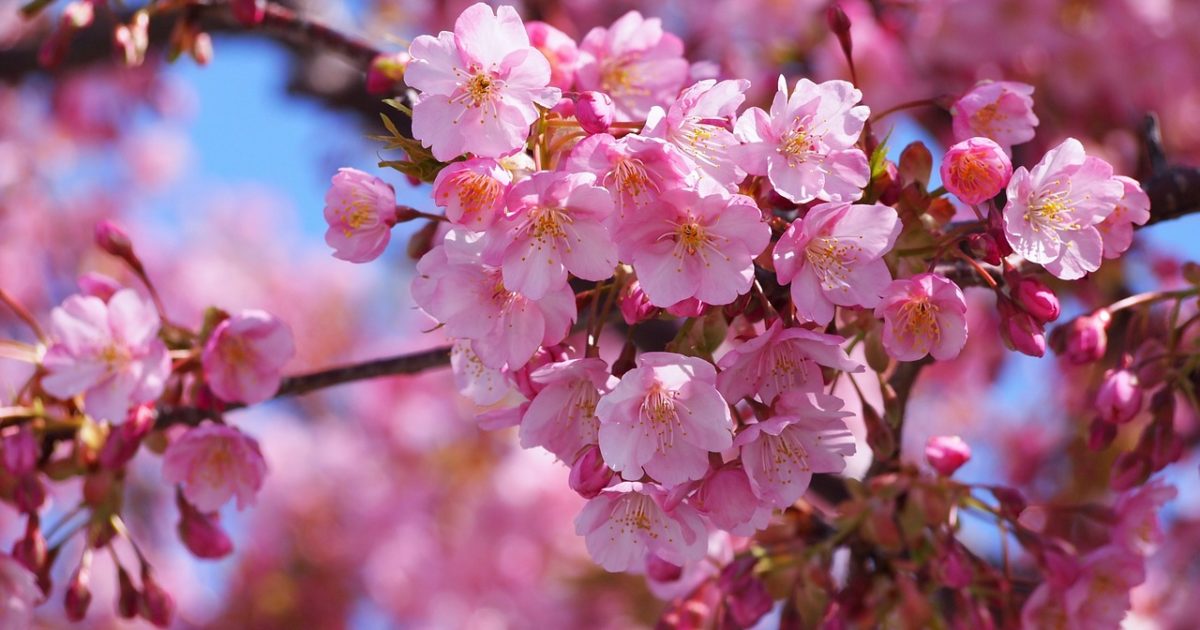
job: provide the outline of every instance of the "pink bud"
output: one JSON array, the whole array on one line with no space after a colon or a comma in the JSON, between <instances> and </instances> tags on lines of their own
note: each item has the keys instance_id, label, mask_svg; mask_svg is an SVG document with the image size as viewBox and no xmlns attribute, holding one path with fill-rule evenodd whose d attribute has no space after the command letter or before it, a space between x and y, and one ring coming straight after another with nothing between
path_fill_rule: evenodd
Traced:
<instances>
[{"instance_id":1,"label":"pink bud","mask_svg":"<svg viewBox=\"0 0 1200 630\"><path fill-rule=\"evenodd\" d=\"M631 326L649 320L657 310L646 296L638 281L633 280L622 292L619 298L619 307L623 318L627 325Z\"/></svg>"},{"instance_id":2,"label":"pink bud","mask_svg":"<svg viewBox=\"0 0 1200 630\"><path fill-rule=\"evenodd\" d=\"M3 451L3 462L6 469L16 477L35 471L39 447L37 439L28 424L24 424L3 439L2 445Z\"/></svg>"},{"instance_id":3,"label":"pink bud","mask_svg":"<svg viewBox=\"0 0 1200 630\"><path fill-rule=\"evenodd\" d=\"M47 559L47 544L40 528L39 519L35 514L31 514L28 519L25 533L23 537L14 543L11 555L19 562L33 573L37 574L45 563Z\"/></svg>"},{"instance_id":4,"label":"pink bud","mask_svg":"<svg viewBox=\"0 0 1200 630\"><path fill-rule=\"evenodd\" d=\"M673 582L677 580L682 576L683 568L680 566L669 562L652 553L647 556L646 563L646 575L652 580L659 582Z\"/></svg>"},{"instance_id":5,"label":"pink bud","mask_svg":"<svg viewBox=\"0 0 1200 630\"><path fill-rule=\"evenodd\" d=\"M996 196L1007 184L1012 175L1012 164L1004 149L992 140L981 137L973 137L952 146L945 155L940 170L943 183L947 190L964 202L972 205L981 203Z\"/></svg>"},{"instance_id":6,"label":"pink bud","mask_svg":"<svg viewBox=\"0 0 1200 630\"><path fill-rule=\"evenodd\" d=\"M64 598L64 605L68 619L75 622L81 621L85 616L92 599L92 594L89 587L90 583L90 569L92 549L85 549L81 562L69 581Z\"/></svg>"},{"instance_id":7,"label":"pink bud","mask_svg":"<svg viewBox=\"0 0 1200 630\"><path fill-rule=\"evenodd\" d=\"M942 556L938 558L935 567L940 580L943 585L952 589L962 589L970 585L973 579L973 574L969 563L955 543L951 543L945 550Z\"/></svg>"},{"instance_id":8,"label":"pink bud","mask_svg":"<svg viewBox=\"0 0 1200 630\"><path fill-rule=\"evenodd\" d=\"M1089 426L1088 445L1089 450L1097 451L1104 450L1114 441L1117 434L1117 427L1112 423L1100 418L1095 418Z\"/></svg>"},{"instance_id":9,"label":"pink bud","mask_svg":"<svg viewBox=\"0 0 1200 630\"><path fill-rule=\"evenodd\" d=\"M39 476L31 472L20 477L14 492L14 503L21 512L31 514L37 512L45 502L46 494L45 488Z\"/></svg>"},{"instance_id":10,"label":"pink bud","mask_svg":"<svg viewBox=\"0 0 1200 630\"><path fill-rule=\"evenodd\" d=\"M243 25L251 27L261 24L265 17L266 8L266 4L265 0L231 0L230 7L235 18Z\"/></svg>"},{"instance_id":11,"label":"pink bud","mask_svg":"<svg viewBox=\"0 0 1200 630\"><path fill-rule=\"evenodd\" d=\"M198 558L213 559L225 557L233 551L233 544L229 537L220 527L217 513L203 514L184 500L181 495L177 495L177 502L181 515L178 527L178 532L187 549Z\"/></svg>"},{"instance_id":12,"label":"pink bud","mask_svg":"<svg viewBox=\"0 0 1200 630\"><path fill-rule=\"evenodd\" d=\"M406 50L396 53L378 55L372 62L367 74L366 83L367 93L375 95L384 95L394 93L399 83L403 80L405 71L411 58Z\"/></svg>"},{"instance_id":13,"label":"pink bud","mask_svg":"<svg viewBox=\"0 0 1200 630\"><path fill-rule=\"evenodd\" d=\"M1110 485L1113 490L1120 491L1128 490L1142 483L1149 477L1150 469L1149 463L1144 456L1136 451L1132 451L1121 454L1113 464L1113 471L1110 481Z\"/></svg>"},{"instance_id":14,"label":"pink bud","mask_svg":"<svg viewBox=\"0 0 1200 630\"><path fill-rule=\"evenodd\" d=\"M140 405L130 410L125 422L112 430L101 450L99 456L99 463L101 467L110 470L115 470L124 466L133 458L146 435L154 428L155 420L155 411L151 405Z\"/></svg>"},{"instance_id":15,"label":"pink bud","mask_svg":"<svg viewBox=\"0 0 1200 630\"><path fill-rule=\"evenodd\" d=\"M140 614L151 623L159 627L167 627L171 622L175 608L175 604L171 595L158 585L147 567L143 567L142 573L143 593Z\"/></svg>"},{"instance_id":16,"label":"pink bud","mask_svg":"<svg viewBox=\"0 0 1200 630\"><path fill-rule=\"evenodd\" d=\"M188 52L196 63L201 66L206 66L213 60L213 46L211 37L208 33L202 32L196 34L192 39Z\"/></svg>"},{"instance_id":17,"label":"pink bud","mask_svg":"<svg viewBox=\"0 0 1200 630\"><path fill-rule=\"evenodd\" d=\"M1122 424L1133 419L1141 409L1143 400L1143 393L1136 376L1130 371L1126 369L1115 370L1109 369L1105 374L1104 379L1097 393L1095 405L1101 419L1114 424Z\"/></svg>"},{"instance_id":18,"label":"pink bud","mask_svg":"<svg viewBox=\"0 0 1200 630\"><path fill-rule=\"evenodd\" d=\"M1002 262L1002 258L1000 248L992 234L988 233L977 233L969 236L967 240L967 245L969 253L975 258L992 265L998 265Z\"/></svg>"},{"instance_id":19,"label":"pink bud","mask_svg":"<svg viewBox=\"0 0 1200 630\"><path fill-rule=\"evenodd\" d=\"M614 103L608 95L601 92L588 91L581 94L575 104L575 115L582 129L589 134L605 133L612 124L614 115Z\"/></svg>"},{"instance_id":20,"label":"pink bud","mask_svg":"<svg viewBox=\"0 0 1200 630\"><path fill-rule=\"evenodd\" d=\"M705 313L707 305L693 297L682 300L672 305L666 309L668 313L677 317L686 318L700 317Z\"/></svg>"},{"instance_id":21,"label":"pink bud","mask_svg":"<svg viewBox=\"0 0 1200 630\"><path fill-rule=\"evenodd\" d=\"M1057 320L1060 314L1060 306L1058 298L1052 290L1042 282L1030 276L1019 277L1012 283L1011 296L1022 308L1036 319L1044 323L1051 322Z\"/></svg>"},{"instance_id":22,"label":"pink bud","mask_svg":"<svg viewBox=\"0 0 1200 630\"><path fill-rule=\"evenodd\" d=\"M1001 336L1006 345L1011 349L1033 357L1044 357L1046 345L1045 336L1042 324L1029 314L1017 307L1008 300L1001 300L999 304L1001 317Z\"/></svg>"},{"instance_id":23,"label":"pink bud","mask_svg":"<svg viewBox=\"0 0 1200 630\"><path fill-rule=\"evenodd\" d=\"M608 486L614 474L613 470L607 466L602 457L599 447L593 444L585 447L577 457L571 468L569 479L569 486L583 497L589 499L596 497L602 490Z\"/></svg>"},{"instance_id":24,"label":"pink bud","mask_svg":"<svg viewBox=\"0 0 1200 630\"><path fill-rule=\"evenodd\" d=\"M97 247L115 257L127 260L134 260L132 242L127 233L113 222L105 220L96 224L94 234Z\"/></svg>"},{"instance_id":25,"label":"pink bud","mask_svg":"<svg viewBox=\"0 0 1200 630\"><path fill-rule=\"evenodd\" d=\"M754 576L752 571L747 570L732 578L728 573L737 566L736 562L728 566L719 579L720 588L725 593L726 611L729 620L733 622L733 627L750 628L772 609L773 601L761 580Z\"/></svg>"},{"instance_id":26,"label":"pink bud","mask_svg":"<svg viewBox=\"0 0 1200 630\"><path fill-rule=\"evenodd\" d=\"M131 619L137 615L140 607L141 599L141 594L135 587L129 574L121 565L117 565L119 588L117 606L117 613L119 617L126 619Z\"/></svg>"},{"instance_id":27,"label":"pink bud","mask_svg":"<svg viewBox=\"0 0 1200 630\"><path fill-rule=\"evenodd\" d=\"M111 298L113 294L123 288L116 280L106 275L94 272L85 272L78 277L77 283L82 293L88 295L96 297L106 302Z\"/></svg>"},{"instance_id":28,"label":"pink bud","mask_svg":"<svg viewBox=\"0 0 1200 630\"><path fill-rule=\"evenodd\" d=\"M1067 331L1065 354L1066 358L1073 363L1082 365L1099 360L1105 355L1107 348L1107 328L1112 318L1107 311L1102 310L1092 315L1085 315L1077 318L1069 324Z\"/></svg>"},{"instance_id":29,"label":"pink bud","mask_svg":"<svg viewBox=\"0 0 1200 630\"><path fill-rule=\"evenodd\" d=\"M930 465L940 474L944 476L950 476L959 468L969 460L971 456L970 446L958 436L932 436L927 442L925 448L925 456Z\"/></svg>"}]
</instances>

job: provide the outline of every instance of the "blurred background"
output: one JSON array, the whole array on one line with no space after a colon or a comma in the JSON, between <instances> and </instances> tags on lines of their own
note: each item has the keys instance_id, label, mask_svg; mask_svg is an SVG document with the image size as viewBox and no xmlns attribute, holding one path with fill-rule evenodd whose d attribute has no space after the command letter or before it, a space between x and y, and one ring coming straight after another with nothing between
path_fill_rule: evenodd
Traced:
<instances>
[{"instance_id":1,"label":"blurred background","mask_svg":"<svg viewBox=\"0 0 1200 630\"><path fill-rule=\"evenodd\" d=\"M283 45L261 32L216 31L212 63L162 62L166 29L152 29L152 49L144 66L126 69L113 60L103 17L54 71L37 67L36 49L55 27L55 12L27 24L16 14L20 1L0 0L0 284L41 317L74 290L77 274L96 270L136 286L135 280L90 245L94 222L110 217L129 230L174 319L196 325L205 307L268 309L292 325L299 349L290 373L445 344L407 296L413 266L404 251L413 224L401 225L385 258L365 266L334 260L323 242L323 196L331 175L342 165L373 172L394 185L402 203L433 211L428 190L374 164L392 158L365 136L380 132L378 102L363 92L363 71L335 55ZM484 433L445 371L360 384L232 414L229 420L261 441L271 472L255 508L222 513L236 544L235 554L217 563L190 558L173 536L177 514L156 457L142 453L127 498L131 529L143 541L180 607L178 627L329 628L546 628L652 626L662 606L638 577L607 575L591 563L571 523L583 502L567 487L566 468L541 451L522 451L510 432ZM1017 148L1014 163L1030 165L1065 137L1073 134L1127 175L1146 175L1140 126L1146 112L1158 113L1169 158L1180 165L1200 160L1200 3L1187 0L849 0L841 3L853 21L854 53L866 102L878 111L909 100L955 96L983 78L1032 82L1041 124L1037 141ZM967 351L959 362L927 371L917 389L903 445L913 462L929 434L960 433L977 448L964 479L1011 483L1042 499L1103 497L1105 462L1082 451L1084 392L1053 387L1060 362L1009 356L999 343L987 295L968 295L977 302ZM825 0L530 1L516 4L526 19L546 19L576 38L634 8L658 17L687 43L689 60L715 63L723 75L753 81L749 104L764 104L780 72L817 79L849 78L845 61L825 24ZM1198 258L1200 217L1163 223L1140 233L1126 261L1106 264L1091 287L1069 295L1067 317L1123 292L1178 285L1181 261ZM401 50L414 35L447 29L467 2L420 0L287 2L301 13L360 35L383 50ZM1200 566L1165 566L1135 595L1135 613L1148 624L1185 618L1190 605L1165 585L1200 581ZM948 137L949 114L927 107L893 118L892 158L910 141L923 140L937 159ZM1171 509L1182 551L1194 551L1200 507L1195 459L1167 469L1182 493ZM89 627L115 626L111 561L99 557ZM968 523L963 536L984 554L998 546L995 529ZM23 365L0 359L0 393L7 395L23 380ZM79 488L61 484L46 522L73 504ZM0 505L0 541L20 535L16 513ZM28 332L0 312L0 337L27 339ZM45 627L67 625L54 601L40 610Z\"/></svg>"}]
</instances>

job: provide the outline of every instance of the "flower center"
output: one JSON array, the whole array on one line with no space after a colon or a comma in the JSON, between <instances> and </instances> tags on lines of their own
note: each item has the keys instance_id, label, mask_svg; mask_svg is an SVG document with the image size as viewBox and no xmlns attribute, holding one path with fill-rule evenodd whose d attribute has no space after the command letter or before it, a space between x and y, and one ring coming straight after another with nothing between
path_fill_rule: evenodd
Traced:
<instances>
[{"instance_id":1,"label":"flower center","mask_svg":"<svg viewBox=\"0 0 1200 630\"><path fill-rule=\"evenodd\" d=\"M787 160L791 166L807 161L811 155L816 152L816 142L802 123L797 122L795 126L782 137L778 150Z\"/></svg>"},{"instance_id":2,"label":"flower center","mask_svg":"<svg viewBox=\"0 0 1200 630\"><path fill-rule=\"evenodd\" d=\"M995 102L987 105L977 110L973 116L975 124L977 130L986 134L993 133L993 124L1004 120L1008 117L999 111L999 104Z\"/></svg>"},{"instance_id":3,"label":"flower center","mask_svg":"<svg viewBox=\"0 0 1200 630\"><path fill-rule=\"evenodd\" d=\"M650 188L657 192L658 188L648 176L644 163L640 160L635 158L622 158L615 163L613 168L606 176L606 183L611 182L619 192L636 198L644 193Z\"/></svg>"},{"instance_id":4,"label":"flower center","mask_svg":"<svg viewBox=\"0 0 1200 630\"><path fill-rule=\"evenodd\" d=\"M657 511L650 498L636 493L628 493L623 497L622 504L618 514L614 511L613 522L621 528L622 533L632 533L639 530L645 532L649 532L654 529L656 525L654 515Z\"/></svg>"},{"instance_id":5,"label":"flower center","mask_svg":"<svg viewBox=\"0 0 1200 630\"><path fill-rule=\"evenodd\" d=\"M463 210L464 218L468 215L474 216L474 220L483 221L484 210L492 207L503 192L505 186L495 179L478 173L464 171L454 177L454 187L457 192L458 201Z\"/></svg>"},{"instance_id":6,"label":"flower center","mask_svg":"<svg viewBox=\"0 0 1200 630\"><path fill-rule=\"evenodd\" d=\"M461 93L450 101L465 102L468 107L476 108L493 100L497 94L502 83L489 74L476 71L466 82Z\"/></svg>"},{"instance_id":7,"label":"flower center","mask_svg":"<svg viewBox=\"0 0 1200 630\"><path fill-rule=\"evenodd\" d=\"M1073 220L1073 206L1071 202L1068 182L1068 189L1040 193L1030 202L1024 215L1024 220L1030 224L1034 231L1048 230L1061 231L1080 229L1079 223ZM1059 179L1051 184L1056 187L1062 183Z\"/></svg>"},{"instance_id":8,"label":"flower center","mask_svg":"<svg viewBox=\"0 0 1200 630\"><path fill-rule=\"evenodd\" d=\"M811 240L805 251L807 261L812 265L822 285L823 289L827 291L839 288L846 290L852 263L855 262L857 252L862 249L856 244L844 242L834 237L818 237Z\"/></svg>"},{"instance_id":9,"label":"flower center","mask_svg":"<svg viewBox=\"0 0 1200 630\"><path fill-rule=\"evenodd\" d=\"M675 433L677 426L681 433L686 434L678 415L676 398L678 392L665 390L660 384L655 384L642 402L640 413L644 435L650 437L653 433L656 443L656 450L660 453L666 453L674 444Z\"/></svg>"},{"instance_id":10,"label":"flower center","mask_svg":"<svg viewBox=\"0 0 1200 630\"><path fill-rule=\"evenodd\" d=\"M767 476L784 484L793 483L792 472L797 469L801 471L810 471L809 455L805 446L797 436L793 427L787 427L778 436L762 433L764 453L761 459L763 471Z\"/></svg>"},{"instance_id":11,"label":"flower center","mask_svg":"<svg viewBox=\"0 0 1200 630\"><path fill-rule=\"evenodd\" d=\"M925 297L905 303L900 307L898 315L898 324L902 331L910 337L919 350L927 350L940 339L941 334L937 316L940 311L940 307L930 302Z\"/></svg>"}]
</instances>

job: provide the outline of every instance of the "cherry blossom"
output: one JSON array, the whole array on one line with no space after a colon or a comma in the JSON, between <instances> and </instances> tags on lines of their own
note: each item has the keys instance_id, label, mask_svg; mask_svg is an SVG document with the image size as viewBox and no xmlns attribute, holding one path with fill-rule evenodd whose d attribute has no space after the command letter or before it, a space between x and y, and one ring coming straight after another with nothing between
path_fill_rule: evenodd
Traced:
<instances>
[{"instance_id":1,"label":"cherry blossom","mask_svg":"<svg viewBox=\"0 0 1200 630\"><path fill-rule=\"evenodd\" d=\"M358 263L368 262L379 257L386 247L390 239L391 230L397 220L394 188L376 177L352 168L341 168L333 178L325 198L325 218L329 226L325 236L326 243L335 249L334 256L340 259Z\"/></svg>"},{"instance_id":2,"label":"cherry blossom","mask_svg":"<svg viewBox=\"0 0 1200 630\"><path fill-rule=\"evenodd\" d=\"M1081 144L1076 139L1068 139L1047 153L1031 171L1019 166L1014 173L1007 190L1008 202L1003 212L1005 234L1014 251L1031 262L1044 265L1049 272L1064 280L1078 279L1099 268L1103 253L1103 242L1097 226L1114 211L1122 198L1124 187L1120 181L1114 179L1111 166L1099 158L1087 156Z\"/></svg>"},{"instance_id":3,"label":"cherry blossom","mask_svg":"<svg viewBox=\"0 0 1200 630\"><path fill-rule=\"evenodd\" d=\"M973 137L952 146L943 157L941 172L942 181L947 190L967 204L978 204L994 197L1005 188L1012 174L1012 166L1009 157L1000 146L990 139Z\"/></svg>"},{"instance_id":4,"label":"cherry blossom","mask_svg":"<svg viewBox=\"0 0 1200 630\"><path fill-rule=\"evenodd\" d=\"M869 114L869 107L858 105L863 95L848 82L835 80L817 84L807 79L800 79L789 96L786 79L780 75L778 88L769 112L753 107L743 112L736 122L735 132L744 145L737 152L737 164L749 174L767 176L771 184L780 195L796 203L805 203L816 199L838 202L859 200L870 176L867 157L856 145Z\"/></svg>"},{"instance_id":5,"label":"cherry blossom","mask_svg":"<svg viewBox=\"0 0 1200 630\"><path fill-rule=\"evenodd\" d=\"M956 101L952 107L954 138L960 142L976 136L981 136L992 140L1008 151L1013 146L1027 142L1033 138L1039 121L1033 110L1032 94L1035 88L1027 84L1010 81L983 81Z\"/></svg>"},{"instance_id":6,"label":"cherry blossom","mask_svg":"<svg viewBox=\"0 0 1200 630\"><path fill-rule=\"evenodd\" d=\"M664 141L636 135L627 135L618 140L607 134L595 134L577 144L562 168L569 172L595 174L597 183L611 191L618 217L637 214L647 206L658 203L660 195L672 189L687 186L694 182L691 167L678 149Z\"/></svg>"},{"instance_id":7,"label":"cherry blossom","mask_svg":"<svg viewBox=\"0 0 1200 630\"><path fill-rule=\"evenodd\" d=\"M600 399L595 412L600 423L599 444L606 462L628 480L638 480L646 473L667 487L703 478L708 468L708 452L721 452L732 444L732 421L727 404L715 387L716 371L709 362L668 352L642 353L637 359L637 367L626 373L612 391Z\"/></svg>"},{"instance_id":8,"label":"cherry blossom","mask_svg":"<svg viewBox=\"0 0 1200 630\"><path fill-rule=\"evenodd\" d=\"M233 315L216 326L205 346L201 359L206 381L217 397L229 402L258 403L270 398L278 391L282 378L282 370L295 353L295 349L291 331L284 322L264 311L250 310Z\"/></svg>"},{"instance_id":9,"label":"cherry blossom","mask_svg":"<svg viewBox=\"0 0 1200 630\"><path fill-rule=\"evenodd\" d=\"M820 392L824 385L822 366L846 372L862 372L864 367L850 359L841 346L846 341L842 337L815 332L804 328L791 327L785 328L780 320L775 320L764 332L735 346L721 358L717 364L721 371L717 379L718 389L727 400L734 401L756 395L765 403L770 404L781 394L788 391Z\"/></svg>"},{"instance_id":10,"label":"cherry blossom","mask_svg":"<svg viewBox=\"0 0 1200 630\"><path fill-rule=\"evenodd\" d=\"M544 55L531 45L523 23L512 6L500 6L495 11L483 2L467 8L456 20L454 32L443 31L436 37L422 35L413 40L409 52L412 58L405 71L405 83L421 92L421 97L412 110L412 132L439 160L449 161L466 152L479 157L496 158L522 146L529 135L529 127L538 116L537 105L549 108L559 100L560 89L549 86L552 68Z\"/></svg>"},{"instance_id":11,"label":"cherry blossom","mask_svg":"<svg viewBox=\"0 0 1200 630\"><path fill-rule=\"evenodd\" d=\"M695 166L725 187L734 190L746 175L736 162L733 148L741 144L732 131L738 109L745 100L745 93L751 82L743 80L716 81L711 79L698 82L682 92L665 113L661 107L654 107L648 115L644 136L666 139L679 148Z\"/></svg>"},{"instance_id":12,"label":"cherry blossom","mask_svg":"<svg viewBox=\"0 0 1200 630\"><path fill-rule=\"evenodd\" d=\"M575 521L575 530L578 535L584 536L588 551L597 563L608 571L643 572L645 560L651 553L678 566L699 560L704 556L708 538L707 529L695 509L685 504L680 504L669 510L664 507L665 492L649 485L635 482L619 484L602 492L586 504Z\"/></svg>"},{"instance_id":13,"label":"cherry blossom","mask_svg":"<svg viewBox=\"0 0 1200 630\"><path fill-rule=\"evenodd\" d=\"M749 290L753 277L753 259L769 244L770 232L753 200L741 195L728 195L718 190L702 189L680 188L662 192L658 203L642 210L639 214L626 217L616 236L621 259L631 263L650 302L656 306L668 307L688 298L695 298L707 304L726 304Z\"/></svg>"},{"instance_id":14,"label":"cherry blossom","mask_svg":"<svg viewBox=\"0 0 1200 630\"><path fill-rule=\"evenodd\" d=\"M41 384L52 395L64 398L82 394L85 410L96 419L115 421L123 420L129 407L154 400L161 394L171 367L166 348L158 336L160 321L153 305L141 298L132 289L121 289L106 302L91 296L71 296L51 313L53 344L48 348L43 363L47 373Z\"/></svg>"},{"instance_id":15,"label":"cherry blossom","mask_svg":"<svg viewBox=\"0 0 1200 630\"><path fill-rule=\"evenodd\" d=\"M190 429L170 444L163 457L163 475L168 482L182 485L183 496L201 512L214 512L236 495L239 510L252 505L266 475L267 467L257 442L234 427L212 423L207 423Z\"/></svg>"},{"instance_id":16,"label":"cherry blossom","mask_svg":"<svg viewBox=\"0 0 1200 630\"><path fill-rule=\"evenodd\" d=\"M780 284L791 284L791 294L798 316L823 326L833 318L835 306L857 306L872 308L881 302L883 292L891 281L891 274L882 258L893 246L901 228L896 210L884 205L852 205L848 203L828 203L814 206L804 218L793 222L776 244L772 255Z\"/></svg>"},{"instance_id":17,"label":"cherry blossom","mask_svg":"<svg viewBox=\"0 0 1200 630\"><path fill-rule=\"evenodd\" d=\"M967 307L961 289L949 279L936 274L927 273L895 281L883 290L882 301L875 309L876 317L883 319L883 344L889 355L901 361L913 361L929 355L938 360L948 360L957 356L965 344L967 337Z\"/></svg>"},{"instance_id":18,"label":"cherry blossom","mask_svg":"<svg viewBox=\"0 0 1200 630\"><path fill-rule=\"evenodd\" d=\"M565 462L570 463L584 446L598 443L599 422L596 416L596 410L599 399L616 385L617 379L610 374L604 361L596 357L570 360L541 367L529 376L532 380L542 385L542 389L532 400L521 420L520 439L523 447L542 446Z\"/></svg>"},{"instance_id":19,"label":"cherry blossom","mask_svg":"<svg viewBox=\"0 0 1200 630\"><path fill-rule=\"evenodd\" d=\"M617 109L618 119L629 121L644 119L654 105L666 105L675 97L687 78L688 63L683 57L683 43L677 36L663 31L659 18L645 18L638 11L630 11L607 28L597 27L587 32L580 45L580 57L577 72L577 86L583 90L601 91L611 97Z\"/></svg>"},{"instance_id":20,"label":"cherry blossom","mask_svg":"<svg viewBox=\"0 0 1200 630\"><path fill-rule=\"evenodd\" d=\"M456 224L478 231L490 227L503 212L506 195L513 180L513 174L498 161L490 158L473 158L451 164L440 172L434 182L433 199L437 204L445 209L446 218Z\"/></svg>"}]
</instances>

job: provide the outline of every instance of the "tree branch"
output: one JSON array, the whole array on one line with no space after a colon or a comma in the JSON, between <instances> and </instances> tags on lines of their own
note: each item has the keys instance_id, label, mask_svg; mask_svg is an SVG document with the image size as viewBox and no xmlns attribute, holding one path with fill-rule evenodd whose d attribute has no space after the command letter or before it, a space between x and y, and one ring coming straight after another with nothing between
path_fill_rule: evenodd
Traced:
<instances>
[{"instance_id":1,"label":"tree branch","mask_svg":"<svg viewBox=\"0 0 1200 630\"><path fill-rule=\"evenodd\" d=\"M428 369L442 367L449 364L451 347L445 346L415 353L373 360L285 378L272 400L304 394L342 384L388 376L415 374ZM161 429L177 424L196 425L206 419L217 419L225 412L244 408L248 406L236 402L221 409L204 409L193 407L160 406L157 410L156 428Z\"/></svg>"}]
</instances>

